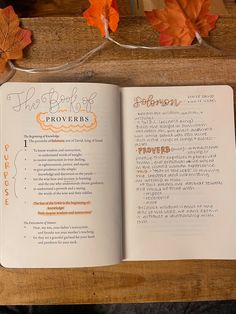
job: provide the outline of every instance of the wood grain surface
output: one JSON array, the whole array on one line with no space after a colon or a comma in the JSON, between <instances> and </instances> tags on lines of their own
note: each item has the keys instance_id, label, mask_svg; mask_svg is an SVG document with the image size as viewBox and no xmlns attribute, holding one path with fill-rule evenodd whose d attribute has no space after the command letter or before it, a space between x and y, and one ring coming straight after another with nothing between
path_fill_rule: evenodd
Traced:
<instances>
[{"instance_id":1,"label":"wood grain surface","mask_svg":"<svg viewBox=\"0 0 236 314\"><path fill-rule=\"evenodd\" d=\"M35 17L58 16L81 16L84 11L89 7L89 0L23 0L1 0L0 6L13 5L17 13L22 17ZM132 14L131 9L131 0L117 0L119 8L120 16L128 16ZM231 14L236 11L235 4L234 0L224 0L225 5L227 10ZM136 0L133 0L133 7L135 7Z\"/></svg>"},{"instance_id":2,"label":"wood grain surface","mask_svg":"<svg viewBox=\"0 0 236 314\"><path fill-rule=\"evenodd\" d=\"M235 261L173 261L167 262L161 261L159 262L125 262L117 266L98 268L70 269L19 270L5 269L1 269L0 274L0 298L1 304L65 304L86 303L90 304L103 303L121 303L137 302L207 300L228 300L236 298L236 286L235 282L236 274L236 265Z\"/></svg>"},{"instance_id":3,"label":"wood grain surface","mask_svg":"<svg viewBox=\"0 0 236 314\"><path fill-rule=\"evenodd\" d=\"M3 7L9 5L13 5L18 15L22 17L36 17L57 16L81 16L84 11L89 7L89 0L23 0L25 1L19 0L1 0L0 5ZM119 9L121 16L126 16L131 14L130 5L130 0L118 0Z\"/></svg>"},{"instance_id":4,"label":"wood grain surface","mask_svg":"<svg viewBox=\"0 0 236 314\"><path fill-rule=\"evenodd\" d=\"M61 304L84 303L114 303L164 301L221 300L236 299L236 261L158 261L154 262L125 262L117 266L100 268L26 270L0 269L0 304ZM113 83L123 86L149 86L211 84L228 84L233 86L236 94L236 20L234 14L220 18L215 30L211 34L209 42L220 50L201 47L190 49L155 52L125 50L110 43L92 59L82 66L75 69L57 74L37 74L33 75L17 72L12 81L81 81ZM84 19L77 17L65 17L41 18L23 19L23 25L33 30L34 36L34 44L26 51L26 58L18 63L25 67L54 65L76 59L90 49L102 42L97 30L86 26ZM156 36L144 18L126 18L121 19L119 32L114 36L118 41L156 45Z\"/></svg>"}]
</instances>

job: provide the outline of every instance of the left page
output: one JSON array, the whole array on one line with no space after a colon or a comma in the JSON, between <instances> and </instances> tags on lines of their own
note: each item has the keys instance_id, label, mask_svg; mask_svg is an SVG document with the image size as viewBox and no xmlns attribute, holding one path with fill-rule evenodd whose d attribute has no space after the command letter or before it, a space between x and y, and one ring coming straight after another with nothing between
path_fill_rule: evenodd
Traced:
<instances>
[{"instance_id":1,"label":"left page","mask_svg":"<svg viewBox=\"0 0 236 314\"><path fill-rule=\"evenodd\" d=\"M2 171L1 264L6 267L74 267L107 265L119 263L122 258L122 235L121 214L122 208L121 179L120 134L120 88L112 85L88 83L6 83L0 89L1 121Z\"/></svg>"}]
</instances>

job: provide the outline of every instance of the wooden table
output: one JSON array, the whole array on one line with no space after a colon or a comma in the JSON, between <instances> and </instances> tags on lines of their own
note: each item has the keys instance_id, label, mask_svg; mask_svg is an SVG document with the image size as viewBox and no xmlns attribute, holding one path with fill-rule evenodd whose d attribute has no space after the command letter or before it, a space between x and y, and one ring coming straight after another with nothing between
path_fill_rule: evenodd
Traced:
<instances>
[{"instance_id":1,"label":"wooden table","mask_svg":"<svg viewBox=\"0 0 236 314\"><path fill-rule=\"evenodd\" d=\"M160 261L156 262L130 262L111 267L102 268L25 270L0 269L0 304L61 304L84 303L114 303L164 301L221 300L236 299L236 261ZM12 80L17 81L74 81L107 82L117 84L121 86L147 86L211 84L230 84L234 89L236 95L236 10L232 0L228 0L227 5L231 14L220 18L208 41L220 49L197 48L178 51L130 51L108 44L105 50L99 53L85 64L77 69L58 74L39 74L31 75L18 72ZM23 26L33 30L34 36L34 43L26 52L27 57L19 63L25 67L54 65L78 58L90 49L101 43L101 38L96 30L87 26L82 17L45 17L37 18L23 19ZM121 21L118 33L113 36L121 42L138 43L156 45L156 36L147 22L143 17L138 18L124 17Z\"/></svg>"}]
</instances>

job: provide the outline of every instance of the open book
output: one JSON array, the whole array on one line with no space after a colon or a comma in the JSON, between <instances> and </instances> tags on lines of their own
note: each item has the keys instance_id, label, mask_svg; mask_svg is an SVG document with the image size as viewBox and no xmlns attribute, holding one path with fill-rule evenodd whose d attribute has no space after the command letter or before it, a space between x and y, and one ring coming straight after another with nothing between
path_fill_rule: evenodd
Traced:
<instances>
[{"instance_id":1,"label":"open book","mask_svg":"<svg viewBox=\"0 0 236 314\"><path fill-rule=\"evenodd\" d=\"M233 93L229 86L155 87L122 88L113 85L89 83L6 83L0 89L1 123L2 206L1 211L1 264L6 267L74 267L107 265L119 263L123 260L221 259L236 259L236 166Z\"/></svg>"}]
</instances>

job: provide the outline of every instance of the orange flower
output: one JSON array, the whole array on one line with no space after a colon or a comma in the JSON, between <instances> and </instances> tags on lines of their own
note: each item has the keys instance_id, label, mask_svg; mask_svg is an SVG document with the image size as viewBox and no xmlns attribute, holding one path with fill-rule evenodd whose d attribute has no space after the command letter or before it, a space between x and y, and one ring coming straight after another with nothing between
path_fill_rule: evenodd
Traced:
<instances>
[{"instance_id":1,"label":"orange flower","mask_svg":"<svg viewBox=\"0 0 236 314\"><path fill-rule=\"evenodd\" d=\"M119 21L119 17L118 8L116 0L89 0L90 2L90 6L83 14L84 18L86 18L88 25L96 27L99 29L103 37L105 36L104 24L102 20L102 16L107 20L109 28L114 33L117 29Z\"/></svg>"},{"instance_id":2,"label":"orange flower","mask_svg":"<svg viewBox=\"0 0 236 314\"><path fill-rule=\"evenodd\" d=\"M12 59L14 60L23 58L23 49L31 43L31 31L29 30L23 29L19 27L19 20L17 15L16 15L12 6L9 6L4 9L0 9L0 73L4 72L7 61Z\"/></svg>"},{"instance_id":3,"label":"orange flower","mask_svg":"<svg viewBox=\"0 0 236 314\"><path fill-rule=\"evenodd\" d=\"M218 16L209 14L211 2L210 0L165 0L166 7L163 9L159 9L151 11L146 11L145 13L150 22L154 28L160 32L160 44L164 46L180 45L185 46L191 45L195 37L197 31L203 37L207 37L209 33L215 26L216 21L218 18Z\"/></svg>"}]
</instances>

